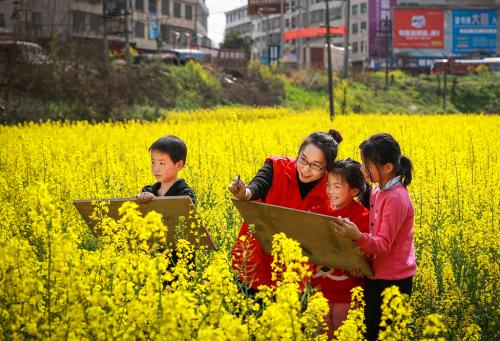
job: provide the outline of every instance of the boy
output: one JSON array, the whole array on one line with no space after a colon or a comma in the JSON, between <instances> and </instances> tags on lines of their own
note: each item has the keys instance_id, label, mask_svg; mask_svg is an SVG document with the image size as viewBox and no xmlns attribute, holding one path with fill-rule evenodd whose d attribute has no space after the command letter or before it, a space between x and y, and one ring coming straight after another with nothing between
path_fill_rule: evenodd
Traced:
<instances>
[{"instance_id":1,"label":"boy","mask_svg":"<svg viewBox=\"0 0 500 341\"><path fill-rule=\"evenodd\" d=\"M139 203L148 203L156 196L178 196L189 195L195 203L195 196L193 191L184 180L178 178L178 172L184 168L186 162L187 152L187 147L185 143L177 137L171 135L167 135L157 140L150 146L149 150L151 157L151 165L152 173L158 181L152 185L144 186L141 193L136 197Z\"/></svg>"}]
</instances>

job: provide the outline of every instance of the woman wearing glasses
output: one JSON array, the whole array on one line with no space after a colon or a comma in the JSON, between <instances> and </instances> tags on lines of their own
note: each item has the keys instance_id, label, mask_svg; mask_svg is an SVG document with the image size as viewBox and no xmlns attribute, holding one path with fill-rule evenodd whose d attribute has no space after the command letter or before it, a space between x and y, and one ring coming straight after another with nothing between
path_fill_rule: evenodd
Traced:
<instances>
[{"instance_id":1,"label":"woman wearing glasses","mask_svg":"<svg viewBox=\"0 0 500 341\"><path fill-rule=\"evenodd\" d=\"M342 140L341 134L335 130L331 130L327 133L316 132L310 135L304 140L299 149L297 158L279 157L271 157L266 160L264 165L247 186L240 178L231 183L228 188L232 195L241 200L252 200L285 207L324 214L328 214L330 206L329 198L326 191L327 171L333 167L338 151L338 145ZM247 287L250 295L254 295L260 285L274 286L271 265L273 260L272 256L265 253L257 239L249 233L248 226L244 221L232 251L233 269L239 274L239 278Z\"/></svg>"}]
</instances>

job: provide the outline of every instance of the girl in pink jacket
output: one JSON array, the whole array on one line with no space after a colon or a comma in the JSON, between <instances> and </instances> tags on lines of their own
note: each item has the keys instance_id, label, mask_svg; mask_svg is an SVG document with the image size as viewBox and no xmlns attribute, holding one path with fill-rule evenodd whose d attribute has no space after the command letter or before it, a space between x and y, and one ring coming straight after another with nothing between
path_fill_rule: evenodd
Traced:
<instances>
[{"instance_id":1,"label":"girl in pink jacket","mask_svg":"<svg viewBox=\"0 0 500 341\"><path fill-rule=\"evenodd\" d=\"M368 279L365 289L365 298L366 302L365 315L368 340L376 340L378 335L381 316L381 294L385 288L395 285L404 293L410 295L412 288L412 279L415 274L416 268L413 238L414 207L406 187L411 183L413 167L411 161L401 154L399 143L390 135L385 133L380 133L370 137L360 144L361 155L363 162L362 169L368 180L379 185L372 191L370 198L369 233L362 233L354 223L348 221L341 227L335 228L338 233L355 241L362 250L372 256L372 265L374 276Z\"/></svg>"}]
</instances>

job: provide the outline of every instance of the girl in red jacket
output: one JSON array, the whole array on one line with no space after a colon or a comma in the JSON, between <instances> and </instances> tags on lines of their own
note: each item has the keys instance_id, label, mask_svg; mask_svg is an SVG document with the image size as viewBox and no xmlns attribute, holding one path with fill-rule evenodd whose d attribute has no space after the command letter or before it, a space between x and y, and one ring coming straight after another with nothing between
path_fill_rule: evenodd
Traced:
<instances>
[{"instance_id":1,"label":"girl in red jacket","mask_svg":"<svg viewBox=\"0 0 500 341\"><path fill-rule=\"evenodd\" d=\"M374 276L367 280L365 292L366 307L365 312L368 340L376 340L378 335L381 316L381 294L385 288L396 285L402 293L410 295L412 290L412 279L416 271L416 267L413 237L414 207L406 187L412 182L412 163L408 158L402 155L399 144L390 134L380 133L370 137L360 144L363 167L366 176L370 181L378 184L371 193L370 200L369 232L362 232L355 223L349 222L335 229L339 234L355 241L361 249L373 256L372 265Z\"/></svg>"},{"instance_id":2,"label":"girl in red jacket","mask_svg":"<svg viewBox=\"0 0 500 341\"><path fill-rule=\"evenodd\" d=\"M331 204L331 215L348 218L359 227L361 231L368 232L369 214L369 199L371 190L371 186L366 181L361 170L361 164L349 158L337 161L328 173L327 187L327 191ZM325 318L328 328L328 339L332 339L334 332L347 317L347 314L350 307L351 297L351 289L356 286L363 285L362 274L354 270L352 274L338 269L332 269L318 266L313 274L312 283L313 288L318 288L328 300L330 305L330 312ZM359 198L359 202L354 199Z\"/></svg>"},{"instance_id":3,"label":"girl in red jacket","mask_svg":"<svg viewBox=\"0 0 500 341\"><path fill-rule=\"evenodd\" d=\"M299 148L297 158L279 157L271 157L266 160L264 165L247 187L242 180L233 181L229 186L230 192L237 198L241 200L256 200L270 204L296 209L324 214L328 214L329 208L329 200L326 192L327 170L331 169L337 156L338 145L342 140L340 133L332 129L328 133L318 132L312 134L305 139ZM255 293L261 285L274 286L271 265L274 257L265 253L262 247L255 237L248 231L248 226L244 221L232 250L232 266L237 273L240 281L247 285L250 296Z\"/></svg>"}]
</instances>

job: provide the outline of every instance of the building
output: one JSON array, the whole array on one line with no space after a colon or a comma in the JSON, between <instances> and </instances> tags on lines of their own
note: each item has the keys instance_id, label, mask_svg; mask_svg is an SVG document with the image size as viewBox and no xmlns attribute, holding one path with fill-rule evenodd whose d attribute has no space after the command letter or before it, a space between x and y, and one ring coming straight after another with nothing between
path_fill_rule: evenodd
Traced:
<instances>
[{"instance_id":1,"label":"building","mask_svg":"<svg viewBox=\"0 0 500 341\"><path fill-rule=\"evenodd\" d=\"M247 6L243 6L224 13L226 17L225 36L236 31L240 37L252 40L254 39L254 27L255 23L250 16L248 16Z\"/></svg>"},{"instance_id":2,"label":"building","mask_svg":"<svg viewBox=\"0 0 500 341\"><path fill-rule=\"evenodd\" d=\"M233 31L237 31L243 36L250 38L253 43L252 50L252 58L268 63L268 46L273 45L281 45L281 33L282 27L280 14L266 15L259 13L250 17L247 12L247 5L233 10L226 12L226 34ZM294 0L285 2L283 29L285 33L306 28L319 28L325 26L326 6L324 0ZM326 64L325 35L319 35L312 37L288 40L284 42L282 55L283 61L303 67L313 66L323 68ZM349 60L356 66L362 66L368 55L368 0L350 0L351 33L349 39L351 54ZM348 1L330 1L330 25L338 28L344 25L344 21ZM332 40L334 47L333 51L335 65L342 65L344 39L343 35L333 35Z\"/></svg>"},{"instance_id":3,"label":"building","mask_svg":"<svg viewBox=\"0 0 500 341\"><path fill-rule=\"evenodd\" d=\"M368 13L368 1L364 0L351 0L350 5L350 27L349 32L351 49L350 58L352 62L353 68L363 68L364 62L368 59L369 55Z\"/></svg>"},{"instance_id":4,"label":"building","mask_svg":"<svg viewBox=\"0 0 500 341\"><path fill-rule=\"evenodd\" d=\"M154 51L160 49L186 48L194 44L203 46L212 44L207 36L207 19L209 12L204 0L108 0L104 2L100 0L41 0L36 2L21 0L16 3L11 1L0 1L0 34L20 37L27 40L47 41L52 38L61 41L73 39L98 42L103 39L105 31L109 41L113 44L124 45L127 37L131 46L144 51ZM106 29L104 31L103 20L105 12Z\"/></svg>"},{"instance_id":5,"label":"building","mask_svg":"<svg viewBox=\"0 0 500 341\"><path fill-rule=\"evenodd\" d=\"M329 1L330 11L329 16L332 27L344 27L348 21L349 49L349 64L356 69L368 68L375 69L384 68L386 63L396 66L403 66L407 61L428 66L434 58L449 56L461 56L473 53L472 48L467 49L464 46L488 39L489 48L482 48L494 56L500 54L500 27L496 23L500 18L500 0L344 0L340 1ZM264 15L260 11L250 17L245 6L226 12L226 34L236 30L243 36L250 38L252 42L252 58L267 63L269 46L281 44L281 35L286 36L289 32L325 27L326 6L324 0L286 0L282 25L281 14ZM443 47L419 48L398 47L398 41L393 45L394 25L400 18L393 18L393 12L403 8L412 9L431 9L443 11L442 27ZM313 66L325 67L326 56L324 32L316 36L288 39L283 44L282 61L305 67ZM496 21L486 28L490 35L475 39L463 35L458 37L455 21L459 11L473 11L475 10L487 11L480 14L483 19L487 14L490 18L496 14ZM337 71L342 66L344 37L340 34L332 37L334 67ZM279 0L263 1L269 3L279 3ZM485 53L478 48L476 54ZM482 28L476 32L485 32ZM496 35L491 32L496 30Z\"/></svg>"},{"instance_id":6,"label":"building","mask_svg":"<svg viewBox=\"0 0 500 341\"><path fill-rule=\"evenodd\" d=\"M194 44L198 46L206 47L210 47L213 45L209 37L208 39L208 22L209 10L206 4L206 0L197 0L196 15L195 37Z\"/></svg>"},{"instance_id":7,"label":"building","mask_svg":"<svg viewBox=\"0 0 500 341\"><path fill-rule=\"evenodd\" d=\"M427 68L432 64L433 60L445 58L470 58L500 56L500 27L497 23L500 19L500 0L400 0L398 4L394 6L393 31L392 41L393 49L393 57L399 66L413 68ZM427 32L432 32L431 36L417 36Z\"/></svg>"}]
</instances>

